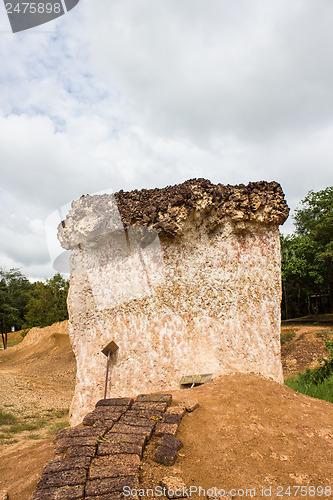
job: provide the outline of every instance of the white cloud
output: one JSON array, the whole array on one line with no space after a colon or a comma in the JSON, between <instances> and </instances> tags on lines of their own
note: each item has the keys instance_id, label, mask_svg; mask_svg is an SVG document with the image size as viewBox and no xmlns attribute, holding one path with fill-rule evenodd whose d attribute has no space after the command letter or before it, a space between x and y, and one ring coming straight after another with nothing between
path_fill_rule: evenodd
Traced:
<instances>
[{"instance_id":1,"label":"white cloud","mask_svg":"<svg viewBox=\"0 0 333 500\"><path fill-rule=\"evenodd\" d=\"M274 5L255 0L236 2L209 0L183 0L137 1L105 0L99 2L100 10L92 4L86 4L87 14L91 34L98 31L98 35L91 38L93 59L101 74L127 92L137 111L153 130L166 135L184 133L196 142L206 140L213 133L226 133L261 141L265 136L302 127L315 127L331 118L333 73L328 62L332 60L333 34L327 18L332 18L333 6L326 0L318 13L308 1L296 2L292 8L289 1L281 1Z\"/></svg>"},{"instance_id":2,"label":"white cloud","mask_svg":"<svg viewBox=\"0 0 333 500\"><path fill-rule=\"evenodd\" d=\"M225 0L165 0L81 0L76 8L50 25L50 33L1 35L0 54L0 203L1 215L0 238L0 265L19 266L32 278L42 278L53 273L47 252L43 224L49 214L65 203L82 195L110 188L114 190L162 186L178 183L193 177L206 177L214 182L243 183L254 180L278 180L282 185L293 208L309 189L321 189L332 184L332 171L333 35L331 24L333 5L330 0L322 0L320 7L309 0L266 2L251 0L232 2Z\"/></svg>"}]
</instances>

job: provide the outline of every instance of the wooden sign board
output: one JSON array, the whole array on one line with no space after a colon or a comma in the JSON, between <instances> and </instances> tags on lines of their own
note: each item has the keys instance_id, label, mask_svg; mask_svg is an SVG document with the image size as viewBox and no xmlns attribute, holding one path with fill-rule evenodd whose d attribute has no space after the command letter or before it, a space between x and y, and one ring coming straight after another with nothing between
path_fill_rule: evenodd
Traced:
<instances>
[{"instance_id":1,"label":"wooden sign board","mask_svg":"<svg viewBox=\"0 0 333 500\"><path fill-rule=\"evenodd\" d=\"M212 380L213 374L200 374L196 375L193 375L183 376L180 382L181 385L198 384L202 384L208 382Z\"/></svg>"},{"instance_id":2,"label":"wooden sign board","mask_svg":"<svg viewBox=\"0 0 333 500\"><path fill-rule=\"evenodd\" d=\"M110 350L111 355L119 349L119 346L113 341L111 341L108 345L103 348L102 353L107 357Z\"/></svg>"}]
</instances>

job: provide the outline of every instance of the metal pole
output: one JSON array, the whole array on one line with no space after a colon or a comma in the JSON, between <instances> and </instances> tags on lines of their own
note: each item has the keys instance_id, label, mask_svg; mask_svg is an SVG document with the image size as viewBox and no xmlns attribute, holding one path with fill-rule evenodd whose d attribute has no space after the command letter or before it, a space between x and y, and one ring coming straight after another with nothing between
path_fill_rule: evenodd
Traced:
<instances>
[{"instance_id":1,"label":"metal pole","mask_svg":"<svg viewBox=\"0 0 333 500\"><path fill-rule=\"evenodd\" d=\"M104 399L106 399L107 389L108 382L109 368L110 360L111 356L111 352L109 349L108 354L107 360L106 377L105 384Z\"/></svg>"}]
</instances>

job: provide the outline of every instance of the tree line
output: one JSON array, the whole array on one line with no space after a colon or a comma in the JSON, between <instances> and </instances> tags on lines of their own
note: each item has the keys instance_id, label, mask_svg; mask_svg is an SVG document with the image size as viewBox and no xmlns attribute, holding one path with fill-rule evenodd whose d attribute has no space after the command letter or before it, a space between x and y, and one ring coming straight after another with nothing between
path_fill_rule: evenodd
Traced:
<instances>
[{"instance_id":1,"label":"tree line","mask_svg":"<svg viewBox=\"0 0 333 500\"><path fill-rule=\"evenodd\" d=\"M35 327L42 327L50 325L56 322L68 319L67 304L66 304L69 285L69 280L66 280L59 272L45 282L39 281L32 283L24 276L20 270L16 268L8 270L1 268L0 273L0 330L2 334L9 332L13 327L17 330Z\"/></svg>"},{"instance_id":2,"label":"tree line","mask_svg":"<svg viewBox=\"0 0 333 500\"><path fill-rule=\"evenodd\" d=\"M310 191L301 203L301 207L295 211L294 218L295 233L287 236L281 235L282 275L283 298L282 303L282 319L301 317L310 314L316 314L333 312L332 308L333 276L333 186L317 192Z\"/></svg>"}]
</instances>

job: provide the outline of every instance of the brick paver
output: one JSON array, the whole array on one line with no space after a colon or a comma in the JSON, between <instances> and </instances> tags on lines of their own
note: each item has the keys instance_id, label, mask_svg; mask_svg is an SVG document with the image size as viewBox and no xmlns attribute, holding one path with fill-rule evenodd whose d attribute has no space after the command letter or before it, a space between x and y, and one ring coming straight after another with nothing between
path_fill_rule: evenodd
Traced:
<instances>
[{"instance_id":1,"label":"brick paver","mask_svg":"<svg viewBox=\"0 0 333 500\"><path fill-rule=\"evenodd\" d=\"M60 431L55 438L55 448L56 458L45 465L32 500L119 500L123 497L123 488L138 489L140 462L144 448L154 432L161 437L158 442L154 457L155 461L171 466L176 461L177 451L182 447L182 442L174 437L185 411L183 407L170 407L172 400L171 395L159 394L141 394L134 400L130 398L114 398L99 401L92 412L83 419L83 427L67 428Z\"/></svg>"}]
</instances>

